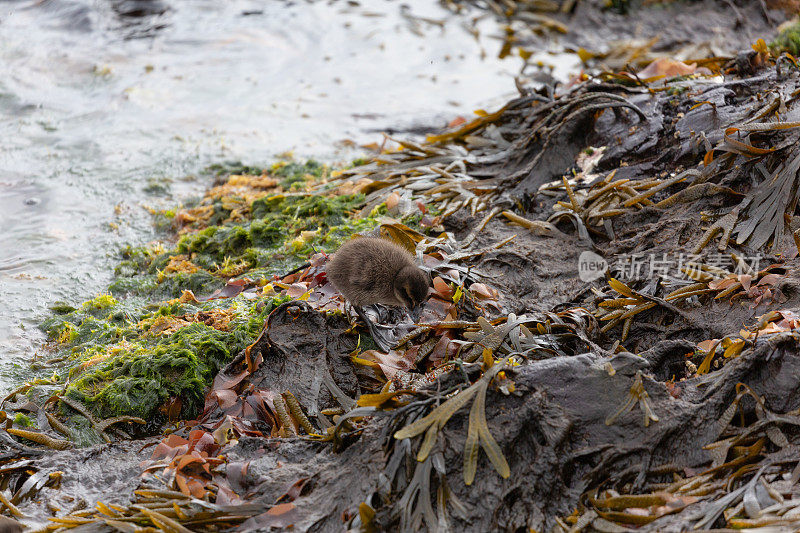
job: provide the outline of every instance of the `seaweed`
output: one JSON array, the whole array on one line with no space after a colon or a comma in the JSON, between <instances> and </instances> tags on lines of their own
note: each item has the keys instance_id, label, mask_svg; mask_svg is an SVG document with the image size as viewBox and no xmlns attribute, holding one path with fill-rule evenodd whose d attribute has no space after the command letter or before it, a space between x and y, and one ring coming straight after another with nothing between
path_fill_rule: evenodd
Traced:
<instances>
[{"instance_id":1,"label":"seaweed","mask_svg":"<svg viewBox=\"0 0 800 533\"><path fill-rule=\"evenodd\" d=\"M425 432L425 436L416 455L417 461L423 462L427 459L433 448L440 430L454 414L475 396L469 417L470 422L464 451L464 481L466 485L472 484L476 471L479 447L483 448L496 470L502 477L507 478L510 474L509 466L499 447L489 431L485 416L485 398L489 383L506 367L507 358L498 363L494 363L477 382L436 408L431 413L396 432L394 436L399 440L414 437Z\"/></svg>"}]
</instances>

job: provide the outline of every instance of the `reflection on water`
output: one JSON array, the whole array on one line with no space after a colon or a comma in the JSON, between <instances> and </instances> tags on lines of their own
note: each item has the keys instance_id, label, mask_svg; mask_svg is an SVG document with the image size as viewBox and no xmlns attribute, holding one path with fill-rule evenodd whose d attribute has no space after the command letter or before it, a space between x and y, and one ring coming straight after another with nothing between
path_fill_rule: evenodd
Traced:
<instances>
[{"instance_id":1,"label":"reflection on water","mask_svg":"<svg viewBox=\"0 0 800 533\"><path fill-rule=\"evenodd\" d=\"M426 123L443 124L457 114L501 102L514 91L512 76L520 64L495 59L501 43L490 36L476 38L468 29L467 19L454 17L430 0L396 2L376 0L313 2L186 0L41 0L0 2L0 208L0 384L20 375L42 339L35 327L55 299L75 304L106 287L121 242L145 242L153 237L143 205L170 202L203 190L205 183L181 179L220 159L262 163L282 152L336 159L335 142L348 138L364 143L380 139L375 130ZM172 177L168 198L147 196L148 180ZM495 33L494 23L487 19L486 34Z\"/></svg>"}]
</instances>

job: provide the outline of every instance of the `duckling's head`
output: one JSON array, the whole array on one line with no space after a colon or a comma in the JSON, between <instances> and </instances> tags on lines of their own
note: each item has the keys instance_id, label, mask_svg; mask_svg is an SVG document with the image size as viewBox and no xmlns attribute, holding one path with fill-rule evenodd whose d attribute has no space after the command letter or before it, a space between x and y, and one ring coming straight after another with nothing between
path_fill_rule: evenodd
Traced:
<instances>
[{"instance_id":1,"label":"duckling's head","mask_svg":"<svg viewBox=\"0 0 800 533\"><path fill-rule=\"evenodd\" d=\"M408 265L401 269L395 278L393 288L396 299L410 310L414 308L426 300L429 294L429 282L428 277L422 270L417 267L412 265Z\"/></svg>"}]
</instances>

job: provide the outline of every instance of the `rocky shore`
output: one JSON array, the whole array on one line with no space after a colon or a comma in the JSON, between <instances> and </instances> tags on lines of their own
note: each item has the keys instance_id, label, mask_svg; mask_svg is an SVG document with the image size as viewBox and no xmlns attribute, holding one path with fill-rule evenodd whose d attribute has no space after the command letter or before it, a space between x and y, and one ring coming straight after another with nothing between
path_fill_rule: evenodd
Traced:
<instances>
[{"instance_id":1,"label":"rocky shore","mask_svg":"<svg viewBox=\"0 0 800 533\"><path fill-rule=\"evenodd\" d=\"M0 500L4 514L38 531L136 531L143 526L165 531L342 531L574 531L793 530L800 526L797 452L800 445L800 280L798 276L800 153L800 68L795 57L796 25L777 30L792 2L612 2L609 8L590 2L509 2L479 4L506 25L509 50L522 54L551 31L579 47L587 69L566 86L535 83L532 64L520 75L518 96L499 109L456 120L425 139L388 138L366 158L341 165L286 161L263 167L221 164L202 200L153 214L164 240L123 250L109 292L77 306L59 302L46 324L50 359L33 362L53 369L52 377L23 384L2 401ZM388 307L369 308L371 335L326 279L327 256L356 234L386 237L411 251L431 278L433 290L417 323ZM740 41L754 32L762 37L685 57L698 28L680 17L704 15ZM627 43L591 51L586 20L609 32ZM661 49L651 42L652 21L670 20Z\"/></svg>"}]
</instances>

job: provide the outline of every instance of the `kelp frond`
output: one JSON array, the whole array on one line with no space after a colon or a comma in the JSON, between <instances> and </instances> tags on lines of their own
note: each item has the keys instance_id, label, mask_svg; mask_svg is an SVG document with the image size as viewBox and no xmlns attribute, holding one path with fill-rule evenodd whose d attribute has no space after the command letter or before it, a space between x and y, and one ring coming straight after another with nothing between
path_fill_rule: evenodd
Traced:
<instances>
[{"instance_id":1,"label":"kelp frond","mask_svg":"<svg viewBox=\"0 0 800 533\"><path fill-rule=\"evenodd\" d=\"M417 436L425 432L425 436L417 454L417 461L425 461L432 450L439 432L454 414L472 398L476 397L470 412L468 433L465 448L465 459L464 478L465 484L469 485L473 482L476 468L478 452L477 447L479 443L502 478L510 477L510 469L507 462L495 440L491 436L485 416L485 396L487 388L496 375L505 368L508 357L488 369L478 381L442 404L426 416L397 431L394 436L398 440Z\"/></svg>"}]
</instances>

